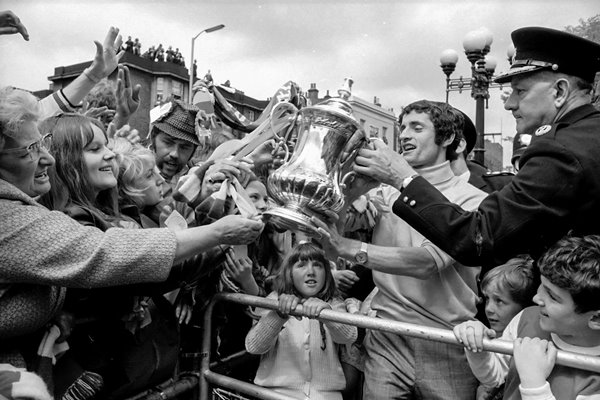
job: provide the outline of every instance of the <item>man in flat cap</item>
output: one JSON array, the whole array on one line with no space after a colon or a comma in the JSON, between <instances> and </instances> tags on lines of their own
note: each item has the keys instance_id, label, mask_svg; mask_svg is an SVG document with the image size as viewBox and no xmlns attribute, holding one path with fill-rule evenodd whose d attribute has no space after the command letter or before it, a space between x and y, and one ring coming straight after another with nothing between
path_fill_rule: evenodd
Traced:
<instances>
[{"instance_id":1,"label":"man in flat cap","mask_svg":"<svg viewBox=\"0 0 600 400\"><path fill-rule=\"evenodd\" d=\"M150 135L153 151L154 149L156 162L162 176L167 183L176 183L175 177L185 168L199 143L198 137L196 136L195 125L196 116L199 110L196 106L190 105L178 100L173 100L161 107L153 123Z\"/></svg>"},{"instance_id":2,"label":"man in flat cap","mask_svg":"<svg viewBox=\"0 0 600 400\"><path fill-rule=\"evenodd\" d=\"M600 114L591 104L592 83L596 72L600 70L600 45L574 35L546 28L530 27L516 30L511 35L517 51L509 72L496 78L499 83L511 82L512 92L505 104L505 109L511 111L516 120L517 134L532 134L532 140L521 156L519 171L508 185L484 199L477 210L469 212L450 202L437 190L413 170L401 156L378 141L374 143L375 149L360 150L354 166L355 171L400 189L401 195L393 206L393 212L458 261L466 265L495 266L518 254L527 253L536 258L547 248L567 233L586 234L600 233Z\"/></svg>"}]
</instances>

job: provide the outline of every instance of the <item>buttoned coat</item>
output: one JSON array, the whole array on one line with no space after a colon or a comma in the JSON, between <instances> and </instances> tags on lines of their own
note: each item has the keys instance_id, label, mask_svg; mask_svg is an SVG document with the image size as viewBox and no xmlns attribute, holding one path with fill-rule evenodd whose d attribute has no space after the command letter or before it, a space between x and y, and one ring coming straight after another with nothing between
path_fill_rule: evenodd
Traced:
<instances>
[{"instance_id":1,"label":"buttoned coat","mask_svg":"<svg viewBox=\"0 0 600 400\"><path fill-rule=\"evenodd\" d=\"M466 265L497 265L518 254L530 253L535 259L547 248L570 231L576 234L600 234L600 113L590 105L584 105L570 111L552 125L540 126L533 136L531 143L521 156L521 168L509 184L485 198L476 211L467 212L449 201L423 178L417 177L404 189L402 197L407 196L415 202L396 201L392 211L457 260Z\"/></svg>"}]
</instances>

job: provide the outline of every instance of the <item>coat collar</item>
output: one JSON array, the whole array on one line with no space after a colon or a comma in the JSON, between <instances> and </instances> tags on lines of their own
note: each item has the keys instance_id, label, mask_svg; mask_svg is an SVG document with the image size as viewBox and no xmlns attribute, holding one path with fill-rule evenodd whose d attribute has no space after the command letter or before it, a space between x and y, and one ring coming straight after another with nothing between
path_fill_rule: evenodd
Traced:
<instances>
[{"instance_id":1,"label":"coat collar","mask_svg":"<svg viewBox=\"0 0 600 400\"><path fill-rule=\"evenodd\" d=\"M593 114L600 114L600 112L594 108L594 106L590 104L586 104L575 108L567 113L558 120L557 119L556 124L568 124L566 125L572 124L578 121L586 118Z\"/></svg>"}]
</instances>

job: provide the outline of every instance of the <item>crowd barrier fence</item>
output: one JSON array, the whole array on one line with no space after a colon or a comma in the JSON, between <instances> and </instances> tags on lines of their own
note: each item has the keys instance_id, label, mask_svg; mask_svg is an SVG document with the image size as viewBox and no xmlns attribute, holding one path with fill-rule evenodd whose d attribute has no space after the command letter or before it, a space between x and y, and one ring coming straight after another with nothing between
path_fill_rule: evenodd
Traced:
<instances>
[{"instance_id":1,"label":"crowd barrier fence","mask_svg":"<svg viewBox=\"0 0 600 400\"><path fill-rule=\"evenodd\" d=\"M211 385L229 389L257 398L269 400L293 400L293 398L280 394L272 390L225 376L212 371L210 362L211 346L212 315L215 304L220 301L226 301L249 306L270 309L277 309L279 303L275 300L243 294L231 293L219 293L213 299L206 309L204 317L204 330L201 356L200 383L200 400L211 400ZM355 314L327 310L323 310L317 320L336 322L408 336L463 346L455 337L451 330L435 328ZM561 365L600 373L600 357L589 356L558 350L556 363ZM512 342L497 340L483 340L483 350L512 355L513 347ZM302 306L298 306L291 314L295 316L305 316L302 312Z\"/></svg>"}]
</instances>

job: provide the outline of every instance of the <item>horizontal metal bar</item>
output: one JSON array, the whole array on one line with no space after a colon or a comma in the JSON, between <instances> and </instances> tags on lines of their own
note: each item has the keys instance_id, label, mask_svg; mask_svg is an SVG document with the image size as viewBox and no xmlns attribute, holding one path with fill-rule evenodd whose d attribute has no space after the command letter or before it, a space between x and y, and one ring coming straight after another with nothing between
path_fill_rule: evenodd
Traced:
<instances>
[{"instance_id":1,"label":"horizontal metal bar","mask_svg":"<svg viewBox=\"0 0 600 400\"><path fill-rule=\"evenodd\" d=\"M452 344L464 347L458 341L451 330L430 327L379 318L369 317L362 315L339 312L331 310L323 310L317 319L322 320L342 323L370 329L375 329L392 333ZM600 357L589 356L558 350L556 363L561 365L600 373ZM215 296L215 301L224 300L247 305L269 309L277 309L279 303L275 300L242 294L226 293L220 293ZM511 355L513 351L513 343L508 341L483 339L483 350ZM297 316L307 316L302 313L302 306L298 306L291 314Z\"/></svg>"},{"instance_id":2,"label":"horizontal metal bar","mask_svg":"<svg viewBox=\"0 0 600 400\"><path fill-rule=\"evenodd\" d=\"M294 397L289 397L269 389L222 375L209 370L208 370L203 372L205 379L210 383L238 391L250 396L257 397L268 400L298 400Z\"/></svg>"}]
</instances>

